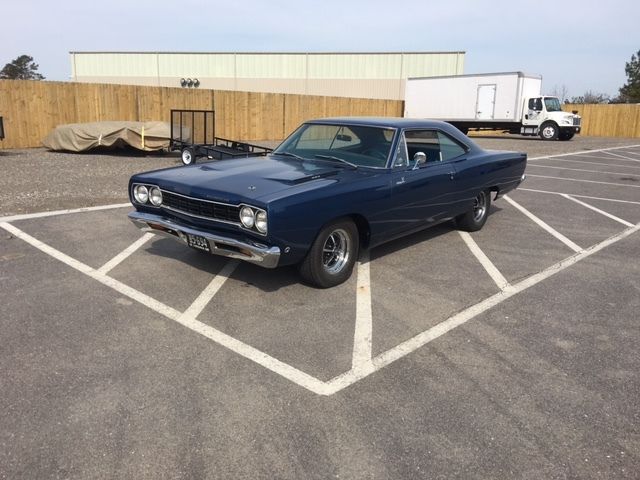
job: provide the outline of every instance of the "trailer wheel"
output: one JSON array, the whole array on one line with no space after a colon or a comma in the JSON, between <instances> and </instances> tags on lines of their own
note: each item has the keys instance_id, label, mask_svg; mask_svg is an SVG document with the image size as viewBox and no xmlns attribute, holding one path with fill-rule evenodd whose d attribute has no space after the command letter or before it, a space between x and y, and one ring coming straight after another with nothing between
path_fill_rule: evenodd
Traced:
<instances>
[{"instance_id":1,"label":"trailer wheel","mask_svg":"<svg viewBox=\"0 0 640 480\"><path fill-rule=\"evenodd\" d=\"M546 122L541 125L539 132L540 137L544 140L557 140L559 135L559 129L557 124L553 122Z\"/></svg>"},{"instance_id":2,"label":"trailer wheel","mask_svg":"<svg viewBox=\"0 0 640 480\"><path fill-rule=\"evenodd\" d=\"M186 165L192 165L192 164L196 163L196 157L195 153L192 148L187 147L182 150L181 155L181 159L183 164Z\"/></svg>"}]
</instances>

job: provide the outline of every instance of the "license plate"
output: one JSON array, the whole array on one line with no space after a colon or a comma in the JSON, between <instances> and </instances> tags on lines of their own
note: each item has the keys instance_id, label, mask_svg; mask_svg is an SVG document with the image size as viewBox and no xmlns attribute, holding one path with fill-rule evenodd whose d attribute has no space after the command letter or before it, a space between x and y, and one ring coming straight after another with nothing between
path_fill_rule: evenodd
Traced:
<instances>
[{"instance_id":1,"label":"license plate","mask_svg":"<svg viewBox=\"0 0 640 480\"><path fill-rule=\"evenodd\" d=\"M201 236L187 234L187 241L189 246L195 248L209 252L211 251L207 239Z\"/></svg>"}]
</instances>

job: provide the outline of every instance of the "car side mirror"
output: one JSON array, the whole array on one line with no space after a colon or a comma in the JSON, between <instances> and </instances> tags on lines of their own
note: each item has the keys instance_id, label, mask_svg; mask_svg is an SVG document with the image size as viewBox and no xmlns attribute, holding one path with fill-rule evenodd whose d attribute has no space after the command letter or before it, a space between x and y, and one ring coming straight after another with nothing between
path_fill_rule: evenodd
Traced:
<instances>
[{"instance_id":1,"label":"car side mirror","mask_svg":"<svg viewBox=\"0 0 640 480\"><path fill-rule=\"evenodd\" d=\"M427 159L427 157L425 153L421 151L419 151L414 154L413 158L414 164L412 168L414 170L420 167L418 166L426 163Z\"/></svg>"}]
</instances>

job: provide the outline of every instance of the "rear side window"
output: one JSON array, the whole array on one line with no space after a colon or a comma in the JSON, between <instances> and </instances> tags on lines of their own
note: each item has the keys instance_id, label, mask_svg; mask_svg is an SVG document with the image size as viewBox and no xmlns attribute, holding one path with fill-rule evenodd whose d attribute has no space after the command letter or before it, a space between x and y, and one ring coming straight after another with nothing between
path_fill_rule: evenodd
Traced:
<instances>
[{"instance_id":1,"label":"rear side window","mask_svg":"<svg viewBox=\"0 0 640 480\"><path fill-rule=\"evenodd\" d=\"M444 133L436 130L411 130L405 132L405 136L409 161L411 161L418 152L424 153L426 157L426 165L452 160L465 154L466 151L464 147Z\"/></svg>"}]
</instances>

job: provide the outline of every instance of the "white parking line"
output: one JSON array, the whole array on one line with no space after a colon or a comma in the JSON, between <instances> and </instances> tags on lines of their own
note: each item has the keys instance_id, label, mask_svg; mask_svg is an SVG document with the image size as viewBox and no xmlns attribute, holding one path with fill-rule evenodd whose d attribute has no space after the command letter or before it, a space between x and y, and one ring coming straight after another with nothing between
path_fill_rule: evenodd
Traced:
<instances>
[{"instance_id":1,"label":"white parking line","mask_svg":"<svg viewBox=\"0 0 640 480\"><path fill-rule=\"evenodd\" d=\"M103 284L136 301L156 312L204 336L230 350L303 387L319 395L327 395L332 393L326 383L271 356L191 317L185 315L155 299L108 276L101 273L89 266L76 260L31 236L7 222L0 222L0 227L8 231L32 246Z\"/></svg>"},{"instance_id":2,"label":"white parking line","mask_svg":"<svg viewBox=\"0 0 640 480\"><path fill-rule=\"evenodd\" d=\"M213 278L209 284L203 291L194 301L182 315L181 317L190 317L196 319L228 279L239 264L239 260L229 260L223 267L217 275Z\"/></svg>"},{"instance_id":3,"label":"white parking line","mask_svg":"<svg viewBox=\"0 0 640 480\"><path fill-rule=\"evenodd\" d=\"M85 207L73 209L40 212L27 214L22 214L0 217L0 222L10 222L38 218L42 218L52 216L80 213L129 207L132 207L131 203L124 203L120 204L114 204L89 207Z\"/></svg>"},{"instance_id":4,"label":"white parking line","mask_svg":"<svg viewBox=\"0 0 640 480\"><path fill-rule=\"evenodd\" d=\"M624 200L608 198L583 195L575 194L567 194L573 196L571 197L585 198L594 200L598 200L614 202L633 204L637 204L640 205L640 202ZM518 190L521 191L526 191L540 193L559 195L565 195L565 193L561 192L541 190L537 189L532 189L519 187Z\"/></svg>"},{"instance_id":5,"label":"white parking line","mask_svg":"<svg viewBox=\"0 0 640 480\"><path fill-rule=\"evenodd\" d=\"M179 317L180 312L116 280L101 273L89 266L65 254L42 242L14 226L6 222L1 222L0 227L34 247L78 271L87 275L153 310L175 321Z\"/></svg>"},{"instance_id":6,"label":"white parking line","mask_svg":"<svg viewBox=\"0 0 640 480\"><path fill-rule=\"evenodd\" d=\"M556 162L565 162L578 163L592 165L598 165L610 167L621 168L629 168L640 169L640 165L623 165L607 163L594 162L590 161L578 160L562 158L554 158L553 161ZM542 166L535 164L527 164L527 167L532 166ZM592 157L594 158L598 158L602 160L602 157Z\"/></svg>"},{"instance_id":7,"label":"white parking line","mask_svg":"<svg viewBox=\"0 0 640 480\"><path fill-rule=\"evenodd\" d=\"M350 371L340 375L327 382L328 391L327 395L335 393L347 387L373 373L406 356L450 331L466 323L480 314L501 303L511 297L535 285L586 258L640 230L640 223L621 232L610 238L557 263L538 273L526 278L515 284L509 289L498 293L462 311L437 325L421 333L374 358L371 367L365 371Z\"/></svg>"},{"instance_id":8,"label":"white parking line","mask_svg":"<svg viewBox=\"0 0 640 480\"><path fill-rule=\"evenodd\" d=\"M621 155L620 154L606 151L602 153L604 153L618 158L624 159L628 161L636 162L640 162L640 159L632 158Z\"/></svg>"},{"instance_id":9,"label":"white parking line","mask_svg":"<svg viewBox=\"0 0 640 480\"><path fill-rule=\"evenodd\" d=\"M580 157L583 158L589 158L596 159L604 161L610 160L614 160L618 161L618 158L615 158L607 157L603 155L595 155L581 154ZM622 157L621 160L626 162L629 160L623 158ZM608 152L600 152L604 154L610 153Z\"/></svg>"},{"instance_id":10,"label":"white parking line","mask_svg":"<svg viewBox=\"0 0 640 480\"><path fill-rule=\"evenodd\" d=\"M532 213L513 200L507 196L502 197L509 203L516 208L533 221L542 228L566 245L570 248L575 252L579 252L583 251L583 249L565 236L547 224Z\"/></svg>"},{"instance_id":11,"label":"white parking line","mask_svg":"<svg viewBox=\"0 0 640 480\"><path fill-rule=\"evenodd\" d=\"M510 287L510 285L506 278L500 272L486 255L480 248L468 232L458 231L467 246L496 284L498 288L502 291Z\"/></svg>"},{"instance_id":12,"label":"white parking line","mask_svg":"<svg viewBox=\"0 0 640 480\"><path fill-rule=\"evenodd\" d=\"M571 178L567 178L550 176L531 174L527 174L527 177L533 177L553 179L569 181L581 182L599 184L628 187L635 188L640 188L640 185L633 185L617 183L589 180Z\"/></svg>"},{"instance_id":13,"label":"white parking line","mask_svg":"<svg viewBox=\"0 0 640 480\"><path fill-rule=\"evenodd\" d=\"M352 359L352 370L359 370L366 369L370 367L372 356L372 316L371 293L370 270L370 259L368 251L363 251L357 267L356 319L355 324L354 341Z\"/></svg>"},{"instance_id":14,"label":"white parking line","mask_svg":"<svg viewBox=\"0 0 640 480\"><path fill-rule=\"evenodd\" d=\"M603 152L611 150L616 150L632 148L640 147L640 144L636 144L634 145L628 145L624 146L612 147L602 149L584 150L573 152L568 153L558 154L536 157L529 158L528 161L541 160L539 159L554 158L568 156L579 155L583 155L593 153Z\"/></svg>"},{"instance_id":15,"label":"white parking line","mask_svg":"<svg viewBox=\"0 0 640 480\"><path fill-rule=\"evenodd\" d=\"M572 171L592 173L605 174L627 176L640 176L640 173L628 173L601 171L592 170L584 169L579 169L563 167L555 166L544 165L532 164L527 167L544 168L548 168L565 170Z\"/></svg>"},{"instance_id":16,"label":"white parking line","mask_svg":"<svg viewBox=\"0 0 640 480\"><path fill-rule=\"evenodd\" d=\"M464 310L446 320L387 351L367 362L327 382L322 381L228 335L172 308L112 278L105 275L32 237L9 223L1 222L0 227L45 253L160 314L252 361L298 385L318 395L332 395L356 382L413 352L427 343L441 336L494 306L599 251L640 230L640 224L631 227L608 239L555 264ZM362 282L365 286L367 277L365 272Z\"/></svg>"},{"instance_id":17,"label":"white parking line","mask_svg":"<svg viewBox=\"0 0 640 480\"><path fill-rule=\"evenodd\" d=\"M98 272L106 275L110 271L136 251L141 247L155 235L151 233L145 233L142 237L114 257L97 270Z\"/></svg>"},{"instance_id":18,"label":"white parking line","mask_svg":"<svg viewBox=\"0 0 640 480\"><path fill-rule=\"evenodd\" d=\"M630 151L623 151L623 153L628 154L640 156L640 152Z\"/></svg>"},{"instance_id":19,"label":"white parking line","mask_svg":"<svg viewBox=\"0 0 640 480\"><path fill-rule=\"evenodd\" d=\"M620 223L628 227L633 227L634 224L620 218L586 203L571 196L566 194L561 194L561 196L592 210Z\"/></svg>"}]
</instances>

